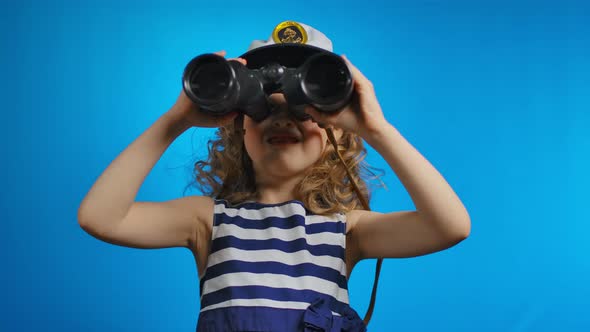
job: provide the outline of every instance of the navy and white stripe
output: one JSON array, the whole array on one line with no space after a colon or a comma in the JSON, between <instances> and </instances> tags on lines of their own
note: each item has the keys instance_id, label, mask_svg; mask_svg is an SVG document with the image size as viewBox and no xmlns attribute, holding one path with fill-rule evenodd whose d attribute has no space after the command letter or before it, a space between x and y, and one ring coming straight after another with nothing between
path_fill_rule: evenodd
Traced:
<instances>
[{"instance_id":1,"label":"navy and white stripe","mask_svg":"<svg viewBox=\"0 0 590 332\"><path fill-rule=\"evenodd\" d=\"M328 216L314 215L304 207L303 203L295 200L279 204L264 204L249 202L234 206L223 200L215 200L214 219L211 249L206 270L200 280L201 292L201 316L213 310L229 310L238 307L255 307L257 311L264 310L292 310L295 315L299 314L319 298L325 299L330 305L332 312L337 315L341 308L348 307L349 300L347 286L345 257L346 225L345 214L335 214Z\"/></svg>"}]
</instances>

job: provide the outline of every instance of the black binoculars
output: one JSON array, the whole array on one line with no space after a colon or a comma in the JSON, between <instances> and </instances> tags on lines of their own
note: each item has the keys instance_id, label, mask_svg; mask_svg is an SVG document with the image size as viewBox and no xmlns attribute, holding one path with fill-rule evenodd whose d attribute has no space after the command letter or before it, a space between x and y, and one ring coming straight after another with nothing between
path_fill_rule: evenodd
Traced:
<instances>
[{"instance_id":1,"label":"black binoculars","mask_svg":"<svg viewBox=\"0 0 590 332\"><path fill-rule=\"evenodd\" d=\"M303 111L306 105L311 105L322 112L337 112L349 103L353 92L353 84L352 75L343 59L331 52L320 52L311 56L301 65L296 68L289 68L275 62L269 63L257 69L251 69L236 60L227 60L223 57L215 54L203 54L192 59L185 68L183 75L183 88L188 97L199 106L200 111L214 115L222 115L235 111L248 115L255 121L260 122L270 115L273 107L268 98L270 94L277 92L283 93L290 109L298 120L305 120L310 117Z\"/></svg>"}]
</instances>

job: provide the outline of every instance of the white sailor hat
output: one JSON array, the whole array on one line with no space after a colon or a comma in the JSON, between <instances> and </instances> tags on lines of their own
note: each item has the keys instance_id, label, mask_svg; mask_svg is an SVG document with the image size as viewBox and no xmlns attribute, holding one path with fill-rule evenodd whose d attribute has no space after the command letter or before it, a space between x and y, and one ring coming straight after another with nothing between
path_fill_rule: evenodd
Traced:
<instances>
[{"instance_id":1,"label":"white sailor hat","mask_svg":"<svg viewBox=\"0 0 590 332\"><path fill-rule=\"evenodd\" d=\"M307 58L319 52L333 52L332 41L321 32L306 24L293 21L283 21L276 26L268 40L254 40L250 45L247 52L239 57L247 59L247 67L253 69L259 68L271 62L275 62L288 67L297 67L303 63Z\"/></svg>"}]
</instances>

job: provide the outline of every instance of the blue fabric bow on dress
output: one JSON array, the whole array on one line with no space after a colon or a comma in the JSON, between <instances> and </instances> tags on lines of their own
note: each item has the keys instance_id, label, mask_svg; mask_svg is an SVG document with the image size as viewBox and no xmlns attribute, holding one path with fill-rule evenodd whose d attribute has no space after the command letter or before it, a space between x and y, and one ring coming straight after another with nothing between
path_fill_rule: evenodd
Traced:
<instances>
[{"instance_id":1,"label":"blue fabric bow on dress","mask_svg":"<svg viewBox=\"0 0 590 332\"><path fill-rule=\"evenodd\" d=\"M309 306L304 313L303 317L304 331L307 332L366 332L367 328L362 320L354 310L348 306L344 307L343 312L339 312L340 316L334 315L329 306L324 299L318 299Z\"/></svg>"}]
</instances>

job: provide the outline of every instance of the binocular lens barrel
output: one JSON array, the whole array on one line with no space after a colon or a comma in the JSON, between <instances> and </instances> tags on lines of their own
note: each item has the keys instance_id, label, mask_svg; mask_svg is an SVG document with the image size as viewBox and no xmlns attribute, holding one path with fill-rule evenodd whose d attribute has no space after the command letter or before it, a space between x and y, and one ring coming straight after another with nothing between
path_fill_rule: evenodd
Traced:
<instances>
[{"instance_id":1,"label":"binocular lens barrel","mask_svg":"<svg viewBox=\"0 0 590 332\"><path fill-rule=\"evenodd\" d=\"M288 68L275 63L270 63L260 69L250 69L236 61L228 61L224 57L214 54L203 54L192 59L186 67L183 76L183 87L188 97L199 106L199 110L215 115L223 115L236 110L249 116L257 121L261 121L271 113L267 98L269 93L276 91L283 92L292 110L301 110L304 105L311 104L321 111L326 112L334 112L339 110L349 102L353 89L352 76L345 62L337 55L326 52L316 54L307 59L304 64L297 68Z\"/></svg>"},{"instance_id":2,"label":"binocular lens barrel","mask_svg":"<svg viewBox=\"0 0 590 332\"><path fill-rule=\"evenodd\" d=\"M324 111L328 112L337 110L344 106L349 100L353 89L352 77L348 68L343 60L331 54L318 54L309 60L302 74L302 88L305 95L315 106Z\"/></svg>"},{"instance_id":3,"label":"binocular lens barrel","mask_svg":"<svg viewBox=\"0 0 590 332\"><path fill-rule=\"evenodd\" d=\"M235 74L233 70L226 60L222 57L214 54L204 54L193 59L186 67L183 76L183 85L185 91L190 98L204 109L210 112L222 114L232 110L227 110L228 103L235 98L232 94L234 89Z\"/></svg>"}]
</instances>

